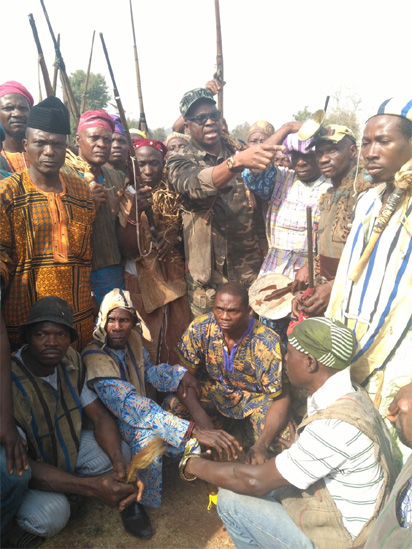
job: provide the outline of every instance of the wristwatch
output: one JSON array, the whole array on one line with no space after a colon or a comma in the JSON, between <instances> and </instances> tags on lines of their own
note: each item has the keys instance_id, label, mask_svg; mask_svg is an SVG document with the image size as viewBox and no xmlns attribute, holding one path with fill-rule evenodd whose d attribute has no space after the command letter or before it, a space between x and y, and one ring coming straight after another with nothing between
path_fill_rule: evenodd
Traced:
<instances>
[{"instance_id":1,"label":"wristwatch","mask_svg":"<svg viewBox=\"0 0 412 549\"><path fill-rule=\"evenodd\" d=\"M240 166L235 167L234 164L234 156L232 156L227 159L226 164L229 171L239 173L243 171L243 167L238 167Z\"/></svg>"},{"instance_id":2,"label":"wristwatch","mask_svg":"<svg viewBox=\"0 0 412 549\"><path fill-rule=\"evenodd\" d=\"M232 156L228 158L226 162L227 167L229 170L230 171L236 171L236 169L234 165L234 157Z\"/></svg>"}]
</instances>

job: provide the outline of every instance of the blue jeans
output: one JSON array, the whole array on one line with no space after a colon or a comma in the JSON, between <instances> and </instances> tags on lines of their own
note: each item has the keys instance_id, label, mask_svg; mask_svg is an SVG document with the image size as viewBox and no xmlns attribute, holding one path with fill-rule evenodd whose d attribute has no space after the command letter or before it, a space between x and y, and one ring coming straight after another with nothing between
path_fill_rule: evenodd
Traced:
<instances>
[{"instance_id":1,"label":"blue jeans","mask_svg":"<svg viewBox=\"0 0 412 549\"><path fill-rule=\"evenodd\" d=\"M274 498L275 492L264 497L257 497L237 494L228 490L220 489L218 495L217 509L221 519L224 523L235 545L239 549L254 547L284 549L316 549L315 545L295 524L281 504Z\"/></svg>"},{"instance_id":2,"label":"blue jeans","mask_svg":"<svg viewBox=\"0 0 412 549\"><path fill-rule=\"evenodd\" d=\"M8 473L5 449L1 444L0 449L1 479L1 535L4 536L12 519L18 510L23 499L24 494L28 488L28 484L31 476L31 470L23 471L22 476L18 476L14 468L12 475Z\"/></svg>"}]
</instances>

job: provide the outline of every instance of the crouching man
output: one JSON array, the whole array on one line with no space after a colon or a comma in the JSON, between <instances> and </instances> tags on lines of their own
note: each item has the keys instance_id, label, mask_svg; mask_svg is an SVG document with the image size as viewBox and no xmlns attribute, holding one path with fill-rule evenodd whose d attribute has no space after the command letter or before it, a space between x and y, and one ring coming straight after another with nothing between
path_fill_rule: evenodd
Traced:
<instances>
[{"instance_id":1,"label":"crouching man","mask_svg":"<svg viewBox=\"0 0 412 549\"><path fill-rule=\"evenodd\" d=\"M13 546L36 546L45 538L51 537L58 533L68 522L71 510L70 501L74 495L99 498L112 507L117 506L121 512L125 528L130 532L134 514L137 521L141 520L140 513L135 512L138 487L140 499L143 489L142 482L125 484L127 464L130 459L130 451L126 444L122 445L116 423L102 405L95 394L87 386L85 373L80 356L70 345L78 337L73 325L73 313L69 303L57 297L51 296L40 299L32 308L27 322L20 327L20 335L26 343L11 359L14 415L20 433L27 441L31 480L15 519L16 524L10 530L9 539ZM81 430L83 411L93 424L94 431Z\"/></svg>"},{"instance_id":2,"label":"crouching man","mask_svg":"<svg viewBox=\"0 0 412 549\"><path fill-rule=\"evenodd\" d=\"M130 445L133 455L147 446L150 441L160 436L167 444L167 454L172 457L182 454L193 436L200 444L216 450L221 458L225 452L229 459L235 457L240 447L234 437L224 431L205 428L193 422L189 422L163 410L158 404L146 396L145 385L149 383L158 390L164 392L172 391L183 397L190 388L197 390L197 379L182 366L165 364L153 365L148 353L142 344L142 331L148 329L138 317L129 292L121 289L114 289L105 296L101 304L96 328L93 334L93 340L83 351L82 355L90 384L103 403L117 419L121 435ZM145 488L145 493L139 506L149 528L150 521L144 506L157 507L161 506L162 482L162 456L157 456L141 473Z\"/></svg>"},{"instance_id":3,"label":"crouching man","mask_svg":"<svg viewBox=\"0 0 412 549\"><path fill-rule=\"evenodd\" d=\"M328 548L332 547L349 548L361 546L365 543L372 526L385 504L395 479L388 431L365 390L352 384L348 368L355 351L355 342L351 331L338 321L322 318L310 318L297 325L288 337L287 373L292 384L309 392L308 413L298 428L299 438L277 457L259 465L212 462L186 453L180 464L181 474L189 480L196 476L226 489L219 492L218 511L237 548L248 547Z\"/></svg>"}]
</instances>

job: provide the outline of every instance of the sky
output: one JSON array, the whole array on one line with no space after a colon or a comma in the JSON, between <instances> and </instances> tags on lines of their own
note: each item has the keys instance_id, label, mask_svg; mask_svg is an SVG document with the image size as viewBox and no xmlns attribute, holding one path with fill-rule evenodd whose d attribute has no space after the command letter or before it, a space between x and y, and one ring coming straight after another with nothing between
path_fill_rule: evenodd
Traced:
<instances>
[{"instance_id":1,"label":"sky","mask_svg":"<svg viewBox=\"0 0 412 549\"><path fill-rule=\"evenodd\" d=\"M335 93L361 98L358 116L361 126L385 98L400 95L410 100L412 93L412 56L411 37L412 4L411 0L311 0L220 0L225 85L224 96L224 114L230 129L239 124L264 119L278 127L292 118L294 113L307 106L311 112L323 107L327 95L331 95L330 110L334 105ZM214 0L132 0L133 7L145 113L149 128L170 127L178 116L179 101L185 92L196 87L203 87L212 76L216 67L216 34ZM96 33L91 71L104 74L112 94L112 87L98 32L103 33L120 95L128 118L138 118L139 112L129 6L129 0L44 0L55 34L61 33L61 49L68 74L80 69L87 71L93 29ZM27 87L37 102L39 98L37 55L28 17L31 12L35 19L49 73L53 74L54 49L39 0L2 0L2 16L0 81L17 80ZM60 86L56 95L62 96ZM109 105L108 112L116 112Z\"/></svg>"}]
</instances>

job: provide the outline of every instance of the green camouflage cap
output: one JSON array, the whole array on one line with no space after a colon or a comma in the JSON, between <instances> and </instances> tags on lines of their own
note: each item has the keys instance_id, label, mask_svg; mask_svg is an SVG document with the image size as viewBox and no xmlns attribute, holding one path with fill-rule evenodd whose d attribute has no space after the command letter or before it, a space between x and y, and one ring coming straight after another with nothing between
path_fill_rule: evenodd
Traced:
<instances>
[{"instance_id":1,"label":"green camouflage cap","mask_svg":"<svg viewBox=\"0 0 412 549\"><path fill-rule=\"evenodd\" d=\"M342 370L349 366L356 351L356 341L351 330L339 321L321 317L313 317L296 324L292 331L288 336L288 341L294 348L303 353L312 355L321 363L326 366L335 369Z\"/></svg>"},{"instance_id":2,"label":"green camouflage cap","mask_svg":"<svg viewBox=\"0 0 412 549\"><path fill-rule=\"evenodd\" d=\"M316 135L311 143L307 148L308 149L323 141L327 141L331 142L335 144L339 142L346 136L350 138L356 144L356 138L352 130L345 126L335 124L331 124L321 129L318 135Z\"/></svg>"},{"instance_id":3,"label":"green camouflage cap","mask_svg":"<svg viewBox=\"0 0 412 549\"><path fill-rule=\"evenodd\" d=\"M194 105L198 101L202 99L211 100L215 105L216 103L213 97L213 95L208 89L204 88L197 88L185 93L181 101L179 106L181 114L185 119L187 113L193 104Z\"/></svg>"}]
</instances>

